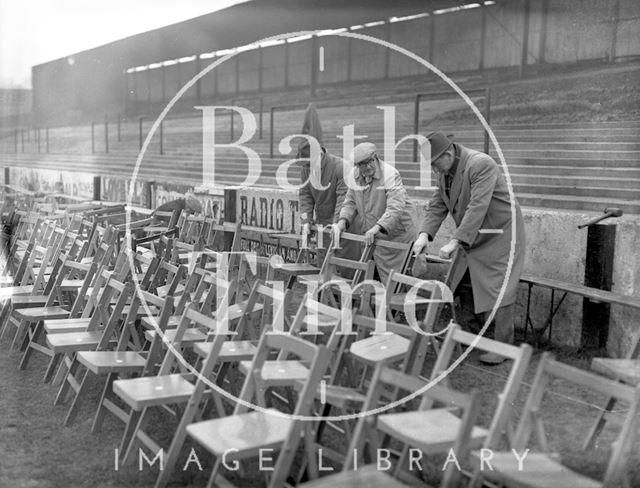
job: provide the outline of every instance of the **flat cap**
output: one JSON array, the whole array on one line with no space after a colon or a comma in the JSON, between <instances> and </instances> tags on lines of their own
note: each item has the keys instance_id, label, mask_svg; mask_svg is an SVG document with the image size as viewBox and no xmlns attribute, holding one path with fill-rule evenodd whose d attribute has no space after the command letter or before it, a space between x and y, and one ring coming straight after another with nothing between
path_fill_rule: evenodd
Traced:
<instances>
[{"instance_id":1,"label":"flat cap","mask_svg":"<svg viewBox=\"0 0 640 488\"><path fill-rule=\"evenodd\" d=\"M350 160L355 164L356 164L369 158L376 154L376 147L374 143L368 142L364 142L355 146L350 156Z\"/></svg>"}]
</instances>

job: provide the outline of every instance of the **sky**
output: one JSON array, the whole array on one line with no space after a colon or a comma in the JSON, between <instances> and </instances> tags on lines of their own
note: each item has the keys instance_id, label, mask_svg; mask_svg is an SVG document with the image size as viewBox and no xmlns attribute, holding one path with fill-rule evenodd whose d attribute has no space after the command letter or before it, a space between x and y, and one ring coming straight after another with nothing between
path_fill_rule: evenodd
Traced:
<instances>
[{"instance_id":1,"label":"sky","mask_svg":"<svg viewBox=\"0 0 640 488\"><path fill-rule=\"evenodd\" d=\"M139 33L185 20L228 7L244 0L0 0L0 88L31 88L31 66L52 60Z\"/></svg>"}]
</instances>

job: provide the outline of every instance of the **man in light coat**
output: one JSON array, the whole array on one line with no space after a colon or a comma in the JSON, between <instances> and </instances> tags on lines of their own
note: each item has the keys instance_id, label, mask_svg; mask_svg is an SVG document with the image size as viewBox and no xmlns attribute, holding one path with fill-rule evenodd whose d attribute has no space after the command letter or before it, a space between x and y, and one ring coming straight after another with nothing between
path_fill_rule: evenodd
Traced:
<instances>
[{"instance_id":1,"label":"man in light coat","mask_svg":"<svg viewBox=\"0 0 640 488\"><path fill-rule=\"evenodd\" d=\"M375 144L366 142L357 145L354 149L351 158L354 166L350 177L353 184L349 186L337 223L334 227L334 242L339 242L340 234L349 228L357 216L365 236L365 245L373 244L376 238L411 244L415 239L416 235L413 217L414 209L405 189L398 171L377 157ZM401 271L404 263L403 255L392 249L375 246L373 256L382 282L386 283L391 270Z\"/></svg>"},{"instance_id":2,"label":"man in light coat","mask_svg":"<svg viewBox=\"0 0 640 488\"><path fill-rule=\"evenodd\" d=\"M468 275L470 279L475 313L488 315L495 308L500 291L504 284L511 251L512 225L516 228L512 267L506 286L506 291L495 313L495 340L513 344L514 334L514 313L517 290L524 263L525 235L523 218L517 201L510 198L506 181L498 165L490 156L455 143L442 133L435 132L427 135L431 148L431 166L438 174L437 189L429 204L426 216L413 250L416 254L420 253L435 236L448 213L456 223L456 229L450 241L439 250L440 257L449 258L459 248L468 266ZM486 354L479 359L488 364L497 364L502 361L498 355Z\"/></svg>"}]
</instances>

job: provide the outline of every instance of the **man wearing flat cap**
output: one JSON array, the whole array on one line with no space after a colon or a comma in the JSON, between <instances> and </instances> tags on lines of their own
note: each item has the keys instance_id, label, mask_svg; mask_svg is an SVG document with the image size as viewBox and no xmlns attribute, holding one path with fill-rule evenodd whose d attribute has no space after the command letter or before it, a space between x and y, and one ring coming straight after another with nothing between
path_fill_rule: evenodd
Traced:
<instances>
[{"instance_id":1,"label":"man wearing flat cap","mask_svg":"<svg viewBox=\"0 0 640 488\"><path fill-rule=\"evenodd\" d=\"M376 238L405 243L412 243L416 237L413 217L414 209L405 189L398 170L378 158L375 144L367 142L356 145L350 158L354 165L351 175L351 180L354 184L349 186L339 217L338 223L334 226L334 242L339 242L340 234L351 226L355 218L359 217L362 228L365 233L365 244L370 245ZM404 263L402 255L394 250L377 246L374 249L374 259L381 281L385 283L391 270L400 271Z\"/></svg>"},{"instance_id":2,"label":"man wearing flat cap","mask_svg":"<svg viewBox=\"0 0 640 488\"><path fill-rule=\"evenodd\" d=\"M516 228L513 262L505 293L495 314L494 339L508 343L514 343L514 315L517 290L524 263L525 235L523 218L517 201L513 200L515 219L512 215L511 200L506 181L497 163L490 156L455 143L441 132L433 132L426 137L429 141L431 166L438 175L436 192L429 203L426 216L413 249L416 254L420 253L435 236L447 214L451 215L457 227L450 241L440 249L439 256L448 259L459 248L460 258L466 260L468 271L458 288L463 310L467 301L463 295L465 280L470 280L475 314L489 314L494 308L505 279L510 254L513 224ZM496 364L502 361L500 356L491 353L481 356L480 360L488 364ZM427 157L428 150L426 143L420 150Z\"/></svg>"}]
</instances>

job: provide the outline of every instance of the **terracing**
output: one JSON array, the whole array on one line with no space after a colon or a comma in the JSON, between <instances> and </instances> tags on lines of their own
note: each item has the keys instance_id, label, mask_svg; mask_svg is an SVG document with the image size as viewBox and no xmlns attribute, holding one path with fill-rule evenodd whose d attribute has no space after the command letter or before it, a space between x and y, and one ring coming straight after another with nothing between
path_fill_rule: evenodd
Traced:
<instances>
[{"instance_id":1,"label":"terracing","mask_svg":"<svg viewBox=\"0 0 640 488\"><path fill-rule=\"evenodd\" d=\"M555 74L538 80L497 85L495 81L474 77L459 80L484 114L485 108L484 92L472 90L493 83L493 110L500 115L491 126L504 156L515 192L523 206L600 211L607 206L616 206L628 213L640 213L640 122L632 116L616 121L581 121L579 113L565 118L560 114L525 123L517 123L518 114L507 116L511 96L530 89L540 99L551 86L567 84L570 77ZM396 81L338 88L321 93L314 99L322 122L325 147L334 154L343 155L342 141L336 136L342 135L343 127L354 124L355 133L377 144L383 156L384 127L382 106L395 106L395 141L414 132L414 102L416 93L441 93L447 88L452 95L421 101L418 134L438 129L454 135L456 140L475 149L484 150L484 133L482 127L465 103L441 82L402 82ZM4 139L3 165L8 165L88 172L92 174L126 177L132 174L140 144L139 120L120 123L118 141L116 123L109 124L109 153L105 152L104 123L95 124L93 142L91 126L48 129L48 153L44 133L40 130L40 153L33 131L29 140L10 135ZM161 183L178 182L199 186L203 180L202 146L203 128L201 112L191 108L190 112L169 116L162 124L162 155L160 151L160 131L153 136L141 165L139 178ZM295 157L295 150L282 156L278 147L282 137L300 132L307 94L300 91L265 97L261 140L258 132L245 144L259 154L262 166L256 186L276 186L276 170L284 161ZM217 184L241 185L247 176L247 158L239 149L218 147L216 151L215 180ZM419 184L419 164L414 161L413 142L400 144L395 154L395 162L413 196L427 198L430 191L415 189ZM242 134L242 121L236 116L232 135L229 115L220 110L216 118L216 143L230 143ZM269 108L283 104L296 105L291 109L276 109L274 116L273 147L270 142L271 128ZM250 108L258 119L258 98L233 103ZM631 65L616 68L626 76L638 76L639 66ZM142 123L143 139L150 129L153 119L147 116ZM579 80L596 78L601 71L576 74ZM289 174L291 183L298 182L295 166ZM637 104L635 91L629 98L630 110ZM531 111L523 111L521 120L532 120ZM497 159L497 149L491 144L488 152ZM604 92L605 99L611 101L616 95ZM215 105L231 105L230 100Z\"/></svg>"}]
</instances>

